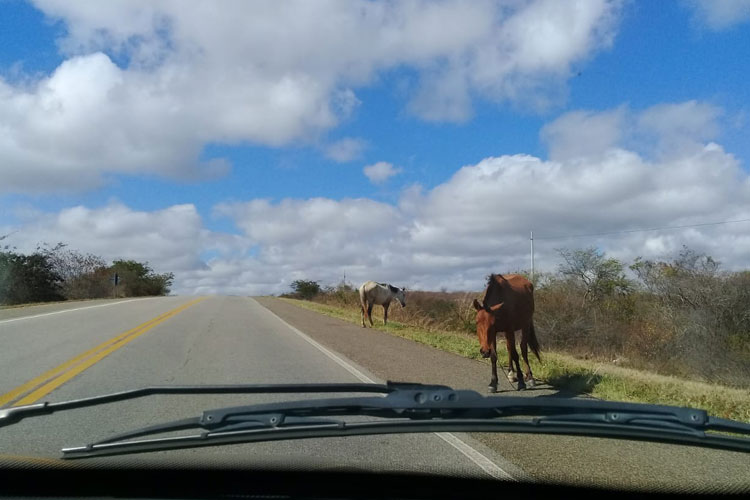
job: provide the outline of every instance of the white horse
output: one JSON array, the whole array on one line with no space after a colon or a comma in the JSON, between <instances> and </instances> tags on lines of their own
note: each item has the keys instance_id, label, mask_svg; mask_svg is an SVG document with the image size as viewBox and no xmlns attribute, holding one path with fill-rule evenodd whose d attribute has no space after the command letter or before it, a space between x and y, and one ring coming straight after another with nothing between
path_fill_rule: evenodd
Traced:
<instances>
[{"instance_id":1,"label":"white horse","mask_svg":"<svg viewBox=\"0 0 750 500\"><path fill-rule=\"evenodd\" d=\"M382 305L384 310L384 325L387 323L388 309L392 300L394 299L398 300L402 307L406 307L405 294L405 288L398 288L389 284L379 283L372 281L367 281L360 286L359 291L361 306L361 315L362 327L365 327L365 317L366 315L372 327L373 325L371 314L374 305Z\"/></svg>"}]
</instances>

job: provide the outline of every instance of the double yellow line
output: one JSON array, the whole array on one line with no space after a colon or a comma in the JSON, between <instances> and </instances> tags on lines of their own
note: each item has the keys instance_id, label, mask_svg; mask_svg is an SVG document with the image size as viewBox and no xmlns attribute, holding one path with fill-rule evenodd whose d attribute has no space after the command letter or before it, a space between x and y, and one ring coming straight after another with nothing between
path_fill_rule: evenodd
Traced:
<instances>
[{"instance_id":1,"label":"double yellow line","mask_svg":"<svg viewBox=\"0 0 750 500\"><path fill-rule=\"evenodd\" d=\"M14 400L13 406L32 404L95 364L108 355L134 340L154 327L204 299L198 298L152 319L109 340L42 374L5 394L0 395L0 407ZM21 399L15 400L25 394Z\"/></svg>"}]
</instances>

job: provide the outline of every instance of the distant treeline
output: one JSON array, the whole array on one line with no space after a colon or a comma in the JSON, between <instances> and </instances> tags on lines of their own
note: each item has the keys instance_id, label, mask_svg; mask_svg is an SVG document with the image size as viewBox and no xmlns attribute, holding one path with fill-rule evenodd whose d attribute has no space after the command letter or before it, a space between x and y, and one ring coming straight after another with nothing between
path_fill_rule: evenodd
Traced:
<instances>
[{"instance_id":1,"label":"distant treeline","mask_svg":"<svg viewBox=\"0 0 750 500\"><path fill-rule=\"evenodd\" d=\"M7 246L0 248L0 304L5 305L83 299L165 295L169 293L174 277L173 273L158 274L145 263L129 260L116 260L109 264L100 256L82 253L71 249L62 243L52 247L43 244L30 254L19 253ZM118 277L118 283L116 287L113 279L116 273Z\"/></svg>"}]
</instances>

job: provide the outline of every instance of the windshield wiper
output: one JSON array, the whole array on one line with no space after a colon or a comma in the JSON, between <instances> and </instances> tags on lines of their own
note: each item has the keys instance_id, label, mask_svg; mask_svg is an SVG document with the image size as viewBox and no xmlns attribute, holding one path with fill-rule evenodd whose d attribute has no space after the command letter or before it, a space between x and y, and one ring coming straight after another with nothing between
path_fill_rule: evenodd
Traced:
<instances>
[{"instance_id":1,"label":"windshield wiper","mask_svg":"<svg viewBox=\"0 0 750 500\"><path fill-rule=\"evenodd\" d=\"M78 458L263 441L378 434L436 432L509 432L578 435L630 439L693 445L750 452L750 439L738 435L750 436L750 424L709 416L705 410L659 405L611 402L592 399L569 399L545 397L487 396L468 390L454 390L444 386L396 385L390 384L385 386L365 384L353 385L388 394L384 397L366 396L300 400L223 408L205 411L200 416L137 429L83 446L62 449L64 458ZM196 428L199 432L186 435L141 438L172 433ZM370 417L377 420L346 419L342 417Z\"/></svg>"},{"instance_id":2,"label":"windshield wiper","mask_svg":"<svg viewBox=\"0 0 750 500\"><path fill-rule=\"evenodd\" d=\"M390 382L386 384L352 383L271 384L204 385L164 386L152 386L91 397L55 403L46 402L3 409L0 409L0 427L14 424L26 418L51 414L57 412L140 398L153 395L187 395L210 394L268 394L335 393L379 393L386 394L400 389L421 388L450 389L443 385L429 385L407 382Z\"/></svg>"}]
</instances>

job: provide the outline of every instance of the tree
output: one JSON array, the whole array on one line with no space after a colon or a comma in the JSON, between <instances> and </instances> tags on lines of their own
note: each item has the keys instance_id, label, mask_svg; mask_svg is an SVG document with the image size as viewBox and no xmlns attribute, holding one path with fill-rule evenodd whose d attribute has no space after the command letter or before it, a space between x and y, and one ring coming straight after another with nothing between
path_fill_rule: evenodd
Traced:
<instances>
[{"instance_id":1,"label":"tree","mask_svg":"<svg viewBox=\"0 0 750 500\"><path fill-rule=\"evenodd\" d=\"M107 264L102 257L91 254L84 254L76 250L67 249L65 244L59 243L52 248L45 244L41 250L49 259L55 272L62 278L62 293L68 299L99 298L112 296L112 286Z\"/></svg>"},{"instance_id":2,"label":"tree","mask_svg":"<svg viewBox=\"0 0 750 500\"><path fill-rule=\"evenodd\" d=\"M9 304L15 304L64 300L61 290L62 279L54 270L52 265L47 256L39 252L29 255L24 255L4 250L0 254L0 303Z\"/></svg>"},{"instance_id":3,"label":"tree","mask_svg":"<svg viewBox=\"0 0 750 500\"><path fill-rule=\"evenodd\" d=\"M586 249L571 250L567 249L556 249L565 262L559 266L560 273L576 282L585 289L584 300L598 300L614 294L626 294L632 291L633 284L625 277L623 264L615 258L606 258L605 254L593 247Z\"/></svg>"},{"instance_id":4,"label":"tree","mask_svg":"<svg viewBox=\"0 0 750 500\"><path fill-rule=\"evenodd\" d=\"M318 294L321 290L320 284L316 281L300 280L295 280L291 285L291 287L294 291L296 295L305 300L309 300Z\"/></svg>"},{"instance_id":5,"label":"tree","mask_svg":"<svg viewBox=\"0 0 750 500\"><path fill-rule=\"evenodd\" d=\"M149 267L148 263L142 263L132 260L115 260L110 269L110 275L117 273L123 286L123 295L128 296L149 296L164 295L168 294L174 279L173 273L157 274Z\"/></svg>"},{"instance_id":6,"label":"tree","mask_svg":"<svg viewBox=\"0 0 750 500\"><path fill-rule=\"evenodd\" d=\"M694 309L712 303L717 296L716 289L720 286L719 273L720 263L716 261L710 256L694 251L683 245L681 252L670 262L645 260L640 257L636 258L634 264L629 267L638 277L650 292L673 304L688 305Z\"/></svg>"}]
</instances>

